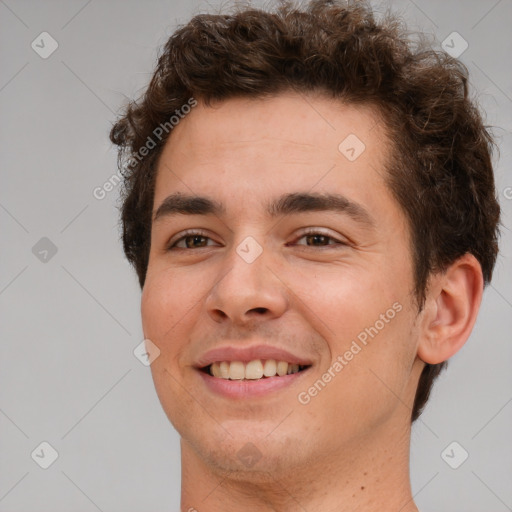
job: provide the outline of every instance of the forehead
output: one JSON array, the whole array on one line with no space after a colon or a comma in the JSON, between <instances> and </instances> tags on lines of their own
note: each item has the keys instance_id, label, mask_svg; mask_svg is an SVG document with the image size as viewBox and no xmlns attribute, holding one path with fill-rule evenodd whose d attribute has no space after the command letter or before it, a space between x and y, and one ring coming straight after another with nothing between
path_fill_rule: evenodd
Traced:
<instances>
[{"instance_id":1,"label":"forehead","mask_svg":"<svg viewBox=\"0 0 512 512\"><path fill-rule=\"evenodd\" d=\"M173 130L160 156L155 193L155 208L172 192L207 195L228 203L234 199L233 190L237 191L249 201L258 197L261 204L268 203L261 198L288 192L332 192L334 188L363 202L372 202L376 190L385 189L384 172L390 146L378 112L370 106L350 105L323 96L290 93L268 98L235 98L207 106L200 102ZM381 190L388 200L392 200L385 190Z\"/></svg>"},{"instance_id":2,"label":"forehead","mask_svg":"<svg viewBox=\"0 0 512 512\"><path fill-rule=\"evenodd\" d=\"M230 150L225 144L243 146L246 142L271 144L275 140L274 150L282 144L284 150L292 150L299 156L313 152L337 152L339 143L349 134L357 135L364 143L373 144L378 138L383 139L385 134L380 121L379 111L374 106L346 104L319 94L305 96L292 92L265 98L234 98L206 106L201 100L192 110L173 130L166 146L167 151L173 153L176 149L193 150L196 157L213 150L220 155Z\"/></svg>"}]
</instances>

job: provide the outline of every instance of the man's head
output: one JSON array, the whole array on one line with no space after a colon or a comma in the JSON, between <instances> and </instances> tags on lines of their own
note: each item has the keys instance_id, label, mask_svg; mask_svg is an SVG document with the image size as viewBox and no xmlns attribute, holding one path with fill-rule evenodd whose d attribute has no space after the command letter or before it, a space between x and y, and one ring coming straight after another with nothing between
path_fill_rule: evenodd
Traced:
<instances>
[{"instance_id":1,"label":"man's head","mask_svg":"<svg viewBox=\"0 0 512 512\"><path fill-rule=\"evenodd\" d=\"M303 439L304 447L324 456L330 449L318 436L332 440L338 427L344 428L339 445L379 428L398 428L398 418L418 418L443 363L464 344L473 326L484 282L489 282L497 253L497 227L499 216L491 163L492 141L468 95L466 71L462 65L445 54L411 48L395 22L376 23L367 7L320 1L303 10L283 6L275 14L252 10L221 16L199 15L170 38L158 62L156 72L140 104L132 104L112 129L111 140L120 147L120 163L126 178L122 209L124 250L136 269L143 292L142 316L145 333L163 352L151 367L158 393L169 418L198 454L210 450L212 464L235 453L244 439L260 438L267 457L275 446L285 447L298 462L303 454L294 452L294 441ZM211 362L204 352L238 344L244 347L260 344L287 349L309 366L299 382L264 399L236 402L209 388L199 367ZM293 416L269 438L267 432L289 413ZM209 436L197 425L209 421ZM237 469L228 460L225 468ZM316 391L307 391L317 381Z\"/></svg>"}]
</instances>

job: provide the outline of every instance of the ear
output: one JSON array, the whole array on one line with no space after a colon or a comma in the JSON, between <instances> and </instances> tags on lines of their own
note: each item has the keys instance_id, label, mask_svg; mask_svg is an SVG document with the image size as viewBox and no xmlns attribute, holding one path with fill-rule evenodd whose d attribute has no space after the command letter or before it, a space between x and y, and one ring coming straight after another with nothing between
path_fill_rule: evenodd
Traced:
<instances>
[{"instance_id":1,"label":"ear","mask_svg":"<svg viewBox=\"0 0 512 512\"><path fill-rule=\"evenodd\" d=\"M445 272L433 276L429 284L425 306L425 315L422 322L422 331L418 348L418 357L426 363L435 364L445 361L458 352L470 336L480 307L483 291L483 277L481 267L476 258L470 254L466 254L453 262Z\"/></svg>"}]
</instances>

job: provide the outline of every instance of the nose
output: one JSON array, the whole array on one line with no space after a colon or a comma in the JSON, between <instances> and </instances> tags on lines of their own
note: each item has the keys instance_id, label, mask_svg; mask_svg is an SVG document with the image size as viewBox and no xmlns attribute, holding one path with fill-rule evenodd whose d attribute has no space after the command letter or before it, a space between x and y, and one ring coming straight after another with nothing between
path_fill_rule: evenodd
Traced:
<instances>
[{"instance_id":1,"label":"nose","mask_svg":"<svg viewBox=\"0 0 512 512\"><path fill-rule=\"evenodd\" d=\"M278 318L287 310L289 301L286 287L279 278L277 272L272 270L270 259L266 257L266 250L255 260L248 263L235 250L227 257L213 287L206 299L206 305L208 313L213 320L219 323L225 322L240 325Z\"/></svg>"}]
</instances>

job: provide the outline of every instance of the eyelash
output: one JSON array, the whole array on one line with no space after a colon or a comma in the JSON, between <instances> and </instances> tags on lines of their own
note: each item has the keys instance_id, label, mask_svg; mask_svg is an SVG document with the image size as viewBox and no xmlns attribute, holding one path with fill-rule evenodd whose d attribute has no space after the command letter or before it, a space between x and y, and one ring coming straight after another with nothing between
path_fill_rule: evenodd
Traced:
<instances>
[{"instance_id":1,"label":"eyelash","mask_svg":"<svg viewBox=\"0 0 512 512\"><path fill-rule=\"evenodd\" d=\"M301 239L308 236L319 235L337 243L333 244L329 244L317 246L308 246L305 244L298 244L303 245L306 247L314 247L321 248L330 247L338 245L347 247L348 243L342 241L318 229L314 228L307 228L301 235L297 240ZM191 230L185 232L182 236L168 245L167 251L176 250L190 250L195 248L179 247L175 245L189 237L198 236L211 240L211 238L207 236L205 232L198 230ZM195 249L201 249L207 247L199 247Z\"/></svg>"}]
</instances>

